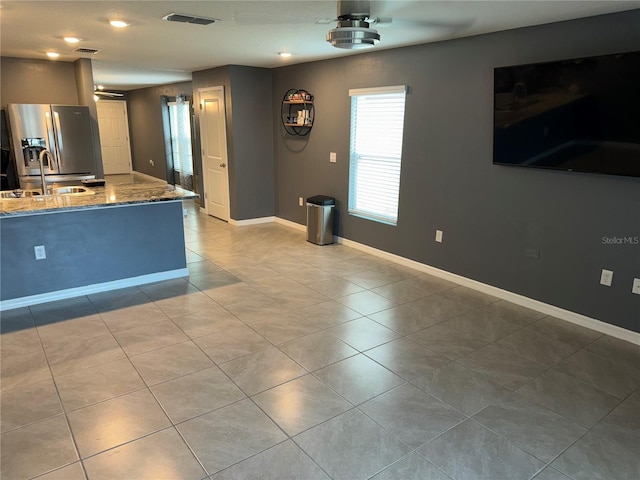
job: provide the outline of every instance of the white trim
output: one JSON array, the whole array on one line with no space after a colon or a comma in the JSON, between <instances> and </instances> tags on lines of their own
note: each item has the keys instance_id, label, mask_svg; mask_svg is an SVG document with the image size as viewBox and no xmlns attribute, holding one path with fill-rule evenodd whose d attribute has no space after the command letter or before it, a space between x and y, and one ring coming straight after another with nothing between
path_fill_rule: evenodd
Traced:
<instances>
[{"instance_id":1,"label":"white trim","mask_svg":"<svg viewBox=\"0 0 640 480\"><path fill-rule=\"evenodd\" d=\"M341 237L335 236L334 241L338 243L419 271L433 275L513 303L555 317L635 344L640 346L640 333L635 332L552 305L505 290L443 270L387 252ZM274 222L301 231L306 231L306 226L282 218L276 217Z\"/></svg>"},{"instance_id":2,"label":"white trim","mask_svg":"<svg viewBox=\"0 0 640 480\"><path fill-rule=\"evenodd\" d=\"M635 344L640 345L640 333L635 332L595 319L536 300L471 279L387 252L347 239L336 237L336 242L370 254L453 282L533 310L609 335Z\"/></svg>"},{"instance_id":3,"label":"white trim","mask_svg":"<svg viewBox=\"0 0 640 480\"><path fill-rule=\"evenodd\" d=\"M275 217L275 223L281 224L290 228L292 228L301 231L305 231L306 233L306 225L301 224L291 221L279 217Z\"/></svg>"},{"instance_id":4,"label":"white trim","mask_svg":"<svg viewBox=\"0 0 640 480\"><path fill-rule=\"evenodd\" d=\"M406 93L407 89L407 85L398 85L394 86L374 87L369 88L365 88L349 89L349 96L366 95L382 94L399 93Z\"/></svg>"},{"instance_id":5,"label":"white trim","mask_svg":"<svg viewBox=\"0 0 640 480\"><path fill-rule=\"evenodd\" d=\"M274 216L270 216L268 217L261 217L250 219L240 220L230 219L228 224L235 226L240 226L238 227L244 226L255 225L268 223L272 223L276 220Z\"/></svg>"},{"instance_id":6,"label":"white trim","mask_svg":"<svg viewBox=\"0 0 640 480\"><path fill-rule=\"evenodd\" d=\"M56 291L0 301L0 311L39 304L48 302L76 297L118 289L189 276L189 272L188 268L178 269L133 277L107 282Z\"/></svg>"}]
</instances>

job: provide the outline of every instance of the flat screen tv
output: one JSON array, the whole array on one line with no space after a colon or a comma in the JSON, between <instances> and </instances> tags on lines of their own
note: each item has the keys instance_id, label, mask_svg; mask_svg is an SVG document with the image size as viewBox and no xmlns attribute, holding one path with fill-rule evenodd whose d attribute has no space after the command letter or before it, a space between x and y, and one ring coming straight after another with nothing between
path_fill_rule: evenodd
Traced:
<instances>
[{"instance_id":1,"label":"flat screen tv","mask_svg":"<svg viewBox=\"0 0 640 480\"><path fill-rule=\"evenodd\" d=\"M525 65L494 68L494 125L493 164L555 169L559 170L640 177L640 51Z\"/></svg>"}]
</instances>

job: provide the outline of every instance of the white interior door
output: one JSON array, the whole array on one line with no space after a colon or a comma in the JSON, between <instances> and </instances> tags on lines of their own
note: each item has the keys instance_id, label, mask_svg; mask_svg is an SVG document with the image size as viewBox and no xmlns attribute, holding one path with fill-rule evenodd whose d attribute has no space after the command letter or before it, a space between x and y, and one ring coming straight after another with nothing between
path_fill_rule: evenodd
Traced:
<instances>
[{"instance_id":1,"label":"white interior door","mask_svg":"<svg viewBox=\"0 0 640 480\"><path fill-rule=\"evenodd\" d=\"M126 106L126 102L121 100L101 100L96 103L97 107L99 129L104 172L106 174L126 174L131 173L131 156L128 131L128 123Z\"/></svg>"},{"instance_id":2,"label":"white interior door","mask_svg":"<svg viewBox=\"0 0 640 480\"><path fill-rule=\"evenodd\" d=\"M205 199L204 203L206 213L226 221L229 221L229 186L226 133L224 86L198 89L200 102L200 124L202 152L204 195Z\"/></svg>"}]
</instances>

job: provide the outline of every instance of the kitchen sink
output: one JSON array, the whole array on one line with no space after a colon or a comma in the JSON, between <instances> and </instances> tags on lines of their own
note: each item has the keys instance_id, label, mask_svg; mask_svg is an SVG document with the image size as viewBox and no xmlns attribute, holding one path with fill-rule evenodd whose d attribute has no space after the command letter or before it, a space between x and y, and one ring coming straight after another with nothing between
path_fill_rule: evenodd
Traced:
<instances>
[{"instance_id":1,"label":"kitchen sink","mask_svg":"<svg viewBox=\"0 0 640 480\"><path fill-rule=\"evenodd\" d=\"M17 195L15 190L9 190L5 191L0 191L0 199L12 199L30 197L37 196L41 196L41 192L38 190L23 190L21 194L19 192Z\"/></svg>"},{"instance_id":2,"label":"kitchen sink","mask_svg":"<svg viewBox=\"0 0 640 480\"><path fill-rule=\"evenodd\" d=\"M65 186L63 187L57 187L51 189L51 194L54 195L94 195L95 193L94 191L82 186Z\"/></svg>"},{"instance_id":3,"label":"kitchen sink","mask_svg":"<svg viewBox=\"0 0 640 480\"><path fill-rule=\"evenodd\" d=\"M94 195L95 191L82 186L63 186L61 187L55 187L47 190L51 196L79 196ZM13 199L35 197L43 198L40 189L24 189L21 194L16 194L16 190L0 191L0 199Z\"/></svg>"}]
</instances>

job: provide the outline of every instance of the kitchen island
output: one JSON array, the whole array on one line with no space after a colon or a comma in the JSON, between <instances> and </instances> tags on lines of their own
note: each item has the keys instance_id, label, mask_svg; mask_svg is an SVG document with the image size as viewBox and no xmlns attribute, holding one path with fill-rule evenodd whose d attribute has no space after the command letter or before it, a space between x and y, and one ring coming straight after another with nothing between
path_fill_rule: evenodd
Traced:
<instances>
[{"instance_id":1,"label":"kitchen island","mask_svg":"<svg viewBox=\"0 0 640 480\"><path fill-rule=\"evenodd\" d=\"M36 196L16 199L0 199L0 311L50 301L174 278L187 276L183 220L182 200L198 197L192 192L162 183L114 184L101 187L89 187L93 195L78 195ZM47 258L36 259L36 247L42 247Z\"/></svg>"}]
</instances>

